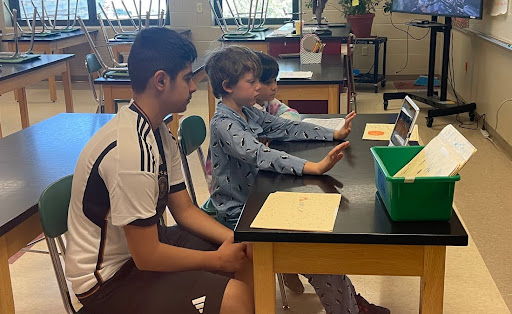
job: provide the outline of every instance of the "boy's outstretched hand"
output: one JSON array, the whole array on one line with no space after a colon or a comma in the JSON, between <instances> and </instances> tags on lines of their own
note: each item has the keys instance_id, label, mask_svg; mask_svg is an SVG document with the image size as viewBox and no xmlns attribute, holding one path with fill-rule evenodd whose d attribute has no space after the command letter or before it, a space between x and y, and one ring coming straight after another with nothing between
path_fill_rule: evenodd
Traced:
<instances>
[{"instance_id":1,"label":"boy's outstretched hand","mask_svg":"<svg viewBox=\"0 0 512 314\"><path fill-rule=\"evenodd\" d=\"M338 145L330 151L326 157L322 161L315 163L307 161L305 165L304 164L303 174L321 175L330 170L338 161L342 159L343 155L343 149L347 148L351 144L347 141Z\"/></svg>"},{"instance_id":2,"label":"boy's outstretched hand","mask_svg":"<svg viewBox=\"0 0 512 314\"><path fill-rule=\"evenodd\" d=\"M346 138L350 132L351 130L351 123L353 119L354 119L356 115L355 111L353 111L346 115L345 119L345 123L343 127L339 130L335 130L333 138L336 140L342 140Z\"/></svg>"}]
</instances>

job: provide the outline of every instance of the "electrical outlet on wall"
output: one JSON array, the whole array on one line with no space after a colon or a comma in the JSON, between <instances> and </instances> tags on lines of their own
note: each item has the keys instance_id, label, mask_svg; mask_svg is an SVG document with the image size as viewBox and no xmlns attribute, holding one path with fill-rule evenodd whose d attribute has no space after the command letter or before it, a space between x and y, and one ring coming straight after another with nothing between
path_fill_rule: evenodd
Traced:
<instances>
[{"instance_id":1,"label":"electrical outlet on wall","mask_svg":"<svg viewBox=\"0 0 512 314\"><path fill-rule=\"evenodd\" d=\"M201 14L203 13L203 4L201 3L196 3L196 13Z\"/></svg>"},{"instance_id":2,"label":"electrical outlet on wall","mask_svg":"<svg viewBox=\"0 0 512 314\"><path fill-rule=\"evenodd\" d=\"M363 46L362 49L362 56L367 56L368 54L368 48L367 46Z\"/></svg>"}]
</instances>

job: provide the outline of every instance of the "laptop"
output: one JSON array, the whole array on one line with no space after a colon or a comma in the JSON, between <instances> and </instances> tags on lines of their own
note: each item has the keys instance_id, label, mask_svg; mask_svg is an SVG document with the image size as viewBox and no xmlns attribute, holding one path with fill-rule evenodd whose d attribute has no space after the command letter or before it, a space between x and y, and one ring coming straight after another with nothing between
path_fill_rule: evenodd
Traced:
<instances>
[{"instance_id":1,"label":"laptop","mask_svg":"<svg viewBox=\"0 0 512 314\"><path fill-rule=\"evenodd\" d=\"M389 146L404 146L408 145L409 139L411 135L419 113L419 108L413 101L409 96L406 96L403 102L402 107L395 123L395 125L390 137Z\"/></svg>"}]
</instances>

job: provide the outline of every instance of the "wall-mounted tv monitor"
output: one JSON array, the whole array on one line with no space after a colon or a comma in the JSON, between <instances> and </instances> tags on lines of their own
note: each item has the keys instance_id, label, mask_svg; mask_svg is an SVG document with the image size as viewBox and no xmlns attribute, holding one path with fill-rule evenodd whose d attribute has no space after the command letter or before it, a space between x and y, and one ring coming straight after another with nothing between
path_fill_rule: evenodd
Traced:
<instances>
[{"instance_id":1,"label":"wall-mounted tv monitor","mask_svg":"<svg viewBox=\"0 0 512 314\"><path fill-rule=\"evenodd\" d=\"M392 0L392 11L404 13L428 15L439 16L456 17L476 19L482 19L482 14L483 0Z\"/></svg>"}]
</instances>

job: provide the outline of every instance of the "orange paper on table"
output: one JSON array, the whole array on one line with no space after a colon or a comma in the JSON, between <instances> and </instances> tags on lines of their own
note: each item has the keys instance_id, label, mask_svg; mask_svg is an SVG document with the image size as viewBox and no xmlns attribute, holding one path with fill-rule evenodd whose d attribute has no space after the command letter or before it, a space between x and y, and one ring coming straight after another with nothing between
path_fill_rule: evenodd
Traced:
<instances>
[{"instance_id":1,"label":"orange paper on table","mask_svg":"<svg viewBox=\"0 0 512 314\"><path fill-rule=\"evenodd\" d=\"M367 123L364 132L362 139L365 140L376 140L389 141L392 132L395 124L379 124ZM418 125L415 125L409 141L419 141Z\"/></svg>"},{"instance_id":2,"label":"orange paper on table","mask_svg":"<svg viewBox=\"0 0 512 314\"><path fill-rule=\"evenodd\" d=\"M283 192L275 192L270 194L254 220L249 227L254 228L306 231L332 232L333 230L341 198L341 194L329 193L305 193Z\"/></svg>"}]
</instances>

